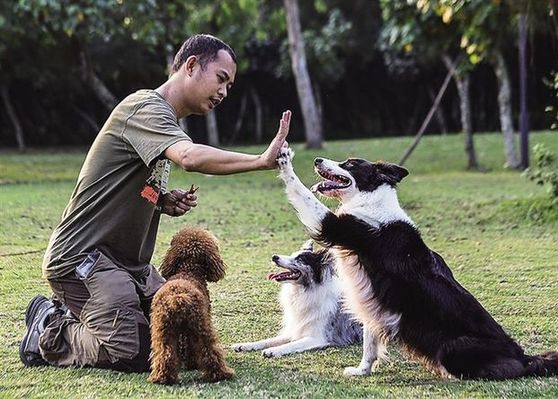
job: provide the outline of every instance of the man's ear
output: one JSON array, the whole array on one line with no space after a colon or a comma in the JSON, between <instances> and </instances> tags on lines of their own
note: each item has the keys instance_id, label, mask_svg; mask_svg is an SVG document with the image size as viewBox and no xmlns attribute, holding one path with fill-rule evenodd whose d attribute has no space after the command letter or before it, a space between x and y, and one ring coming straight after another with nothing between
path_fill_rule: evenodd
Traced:
<instances>
[{"instance_id":1,"label":"man's ear","mask_svg":"<svg viewBox=\"0 0 558 399\"><path fill-rule=\"evenodd\" d=\"M389 178L393 183L398 183L405 177L409 174L408 170L405 168L396 164L386 162L382 162L377 164L378 168L382 174Z\"/></svg>"},{"instance_id":2,"label":"man's ear","mask_svg":"<svg viewBox=\"0 0 558 399\"><path fill-rule=\"evenodd\" d=\"M190 55L184 63L184 67L187 74L190 76L192 75L194 68L198 63L198 59L197 56L193 55Z\"/></svg>"}]
</instances>

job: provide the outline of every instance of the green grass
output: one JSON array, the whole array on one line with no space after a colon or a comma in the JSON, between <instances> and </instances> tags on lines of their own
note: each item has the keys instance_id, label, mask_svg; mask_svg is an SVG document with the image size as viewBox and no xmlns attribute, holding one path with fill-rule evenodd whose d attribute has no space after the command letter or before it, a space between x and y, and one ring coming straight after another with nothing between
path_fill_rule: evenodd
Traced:
<instances>
[{"instance_id":1,"label":"green grass","mask_svg":"<svg viewBox=\"0 0 558 399\"><path fill-rule=\"evenodd\" d=\"M201 384L195 372L182 372L182 385L165 387L148 384L145 374L130 374L90 369L23 368L18 359L18 344L24 329L23 314L29 299L37 293L48 294L48 287L41 278L40 263L50 234L57 223L73 187L84 153L31 152L25 155L0 152L0 182L9 183L0 185L0 347L0 397L88 398L215 397L237 398L242 397L453 397L470 398L493 397L558 397L558 378L535 378L501 382L467 382L443 380L425 370L421 365L409 360L393 346L389 348L391 362L383 365L377 373L368 378L343 378L342 367L359 363L360 347L330 349L277 359L265 359L258 353L238 354L227 349L228 360L238 374L233 381L215 384ZM558 348L558 211L545 196L546 192L516 172L501 169L504 162L501 135L485 134L476 137L479 160L491 172L479 173L464 171L463 136L425 137L407 165L411 173L400 185L401 204L420 227L427 244L443 255L458 279L531 354ZM176 219L163 217L153 262L158 265L174 232L186 224L205 226L220 238L223 255L229 267L226 279L212 286L213 318L225 348L234 342L269 337L279 329L281 314L276 299L279 286L264 279L271 269L270 256L275 253L290 253L305 240L304 231L286 200L281 183L273 171L222 177L210 177L173 170L170 187L188 187L192 183L200 186L198 208L185 217ZM306 151L296 144L295 168L306 184L314 182L311 161L316 154L340 160L350 156L397 161L412 138L399 138L329 142L323 151ZM541 142L558 154L558 133L546 132L531 135L531 143ZM261 151L261 147L241 148L249 152Z\"/></svg>"}]
</instances>

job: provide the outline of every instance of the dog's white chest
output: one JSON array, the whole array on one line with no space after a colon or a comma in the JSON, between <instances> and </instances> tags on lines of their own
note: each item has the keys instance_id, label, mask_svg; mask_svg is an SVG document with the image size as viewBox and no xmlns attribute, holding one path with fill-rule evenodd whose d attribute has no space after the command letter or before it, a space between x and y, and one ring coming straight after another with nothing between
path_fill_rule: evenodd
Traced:
<instances>
[{"instance_id":1,"label":"dog's white chest","mask_svg":"<svg viewBox=\"0 0 558 399\"><path fill-rule=\"evenodd\" d=\"M288 284L283 285L280 294L280 301L283 311L283 325L284 329L294 340L305 336L320 336L325 334L325 326L333 313L337 310L337 306L340 294L340 287L330 281L325 284L311 290L304 290L303 288Z\"/></svg>"},{"instance_id":2,"label":"dog's white chest","mask_svg":"<svg viewBox=\"0 0 558 399\"><path fill-rule=\"evenodd\" d=\"M385 310L376 298L374 294L373 287L367 274L361 266L357 256L350 251L339 249L332 249L336 257L339 277L341 281L346 303L349 308L364 325L371 329L374 335L383 339L388 340L396 335L398 331L398 327L401 315Z\"/></svg>"}]
</instances>

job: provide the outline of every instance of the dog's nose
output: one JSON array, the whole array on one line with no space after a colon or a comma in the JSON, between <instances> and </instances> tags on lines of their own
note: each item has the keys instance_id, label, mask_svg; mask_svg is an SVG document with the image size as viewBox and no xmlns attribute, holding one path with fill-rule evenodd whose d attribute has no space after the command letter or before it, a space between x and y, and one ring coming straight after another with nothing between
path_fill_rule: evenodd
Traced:
<instances>
[{"instance_id":1,"label":"dog's nose","mask_svg":"<svg viewBox=\"0 0 558 399\"><path fill-rule=\"evenodd\" d=\"M315 158L314 163L314 165L318 165L322 163L323 161L323 159L321 158Z\"/></svg>"},{"instance_id":2,"label":"dog's nose","mask_svg":"<svg viewBox=\"0 0 558 399\"><path fill-rule=\"evenodd\" d=\"M272 261L276 262L277 261L279 260L279 256L277 255L273 255L272 257Z\"/></svg>"}]
</instances>

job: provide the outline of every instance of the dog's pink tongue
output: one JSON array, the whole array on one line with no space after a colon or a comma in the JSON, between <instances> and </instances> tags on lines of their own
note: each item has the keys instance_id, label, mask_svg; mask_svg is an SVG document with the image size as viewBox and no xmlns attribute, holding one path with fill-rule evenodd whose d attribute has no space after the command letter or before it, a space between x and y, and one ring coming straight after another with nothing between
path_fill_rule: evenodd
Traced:
<instances>
[{"instance_id":1,"label":"dog's pink tongue","mask_svg":"<svg viewBox=\"0 0 558 399\"><path fill-rule=\"evenodd\" d=\"M273 280L277 277L276 276L280 274L281 273L274 272L270 272L269 274L268 272L267 279L269 280Z\"/></svg>"},{"instance_id":2,"label":"dog's pink tongue","mask_svg":"<svg viewBox=\"0 0 558 399\"><path fill-rule=\"evenodd\" d=\"M336 183L332 181L326 180L325 180L318 183L317 183L311 187L311 191L313 192L326 191L332 189L336 187Z\"/></svg>"}]
</instances>

